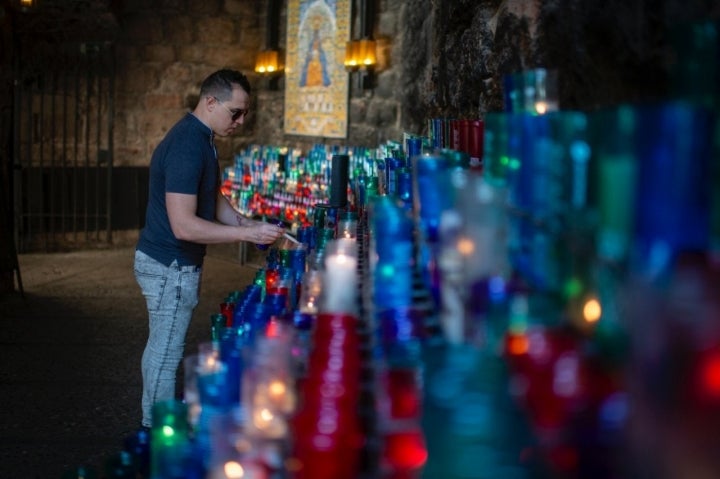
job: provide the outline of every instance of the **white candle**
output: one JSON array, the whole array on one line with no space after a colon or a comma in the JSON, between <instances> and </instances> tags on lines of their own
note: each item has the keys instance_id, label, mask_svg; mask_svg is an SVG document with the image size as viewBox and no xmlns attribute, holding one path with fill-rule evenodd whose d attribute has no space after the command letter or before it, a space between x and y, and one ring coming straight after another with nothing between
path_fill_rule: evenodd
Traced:
<instances>
[{"instance_id":1,"label":"white candle","mask_svg":"<svg viewBox=\"0 0 720 479\"><path fill-rule=\"evenodd\" d=\"M357 221L353 220L341 220L338 224L338 236L341 238L356 239Z\"/></svg>"},{"instance_id":2,"label":"white candle","mask_svg":"<svg viewBox=\"0 0 720 479\"><path fill-rule=\"evenodd\" d=\"M323 302L321 312L355 314L357 310L358 281L357 274L356 241L346 239L329 242L328 249L325 258L325 269L323 273Z\"/></svg>"},{"instance_id":3,"label":"white candle","mask_svg":"<svg viewBox=\"0 0 720 479\"><path fill-rule=\"evenodd\" d=\"M249 460L233 460L231 459L217 465L212 468L209 472L208 479L265 479L267 476L260 466Z\"/></svg>"},{"instance_id":4,"label":"white candle","mask_svg":"<svg viewBox=\"0 0 720 479\"><path fill-rule=\"evenodd\" d=\"M304 273L301 289L300 298L298 302L300 312L310 314L316 314L318 310L319 299L322 293L322 276L320 271L314 270L310 270Z\"/></svg>"}]
</instances>

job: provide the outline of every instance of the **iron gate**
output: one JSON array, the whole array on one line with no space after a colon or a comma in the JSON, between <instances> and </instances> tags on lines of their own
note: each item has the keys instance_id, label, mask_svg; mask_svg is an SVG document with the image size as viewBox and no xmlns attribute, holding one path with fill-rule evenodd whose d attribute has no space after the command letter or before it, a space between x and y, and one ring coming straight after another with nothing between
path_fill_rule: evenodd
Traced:
<instances>
[{"instance_id":1,"label":"iron gate","mask_svg":"<svg viewBox=\"0 0 720 479\"><path fill-rule=\"evenodd\" d=\"M17 243L19 252L64 250L112 241L111 220L113 157L114 76L115 72L113 45L109 43L71 43L47 47L41 52L20 51L15 64L14 119L13 123L14 167L14 197Z\"/></svg>"}]
</instances>

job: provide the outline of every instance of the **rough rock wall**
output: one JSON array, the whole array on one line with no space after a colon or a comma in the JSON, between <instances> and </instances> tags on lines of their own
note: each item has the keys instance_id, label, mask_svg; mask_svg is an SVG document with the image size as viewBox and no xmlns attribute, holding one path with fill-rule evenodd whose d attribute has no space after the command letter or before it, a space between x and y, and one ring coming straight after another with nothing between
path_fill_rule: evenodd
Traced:
<instances>
[{"instance_id":1,"label":"rough rock wall","mask_svg":"<svg viewBox=\"0 0 720 479\"><path fill-rule=\"evenodd\" d=\"M255 53L261 48L264 29L261 17L266 3L259 0L202 0L126 0L119 20L122 31L117 41L117 65L115 157L117 165L147 165L153 150L171 126L186 112L195 106L200 83L207 75L220 68L230 67L247 72L253 70ZM221 156L227 158L242 145L252 141L255 130L253 122L249 121L238 135L218 142L218 151Z\"/></svg>"},{"instance_id":2,"label":"rough rock wall","mask_svg":"<svg viewBox=\"0 0 720 479\"><path fill-rule=\"evenodd\" d=\"M669 73L672 63L670 36L673 28L689 21L720 19L720 2L699 0L607 0L600 2L591 0L407 0L398 42L401 61L401 128L422 131L426 119L432 117L470 118L483 116L485 112L503 109L502 80L504 75L536 67L552 68L559 72L560 108L588 110L622 102L646 102L665 98L670 94Z\"/></svg>"},{"instance_id":3,"label":"rough rock wall","mask_svg":"<svg viewBox=\"0 0 720 479\"><path fill-rule=\"evenodd\" d=\"M590 109L609 104L652 100L664 97L668 90L668 30L677 23L700 18L720 18L720 2L705 0L434 0L376 0L374 35L378 43L378 67L371 90L361 88L356 73L350 76L349 121L348 139L340 140L283 135L284 82L281 76L278 90L270 90L268 82L252 73L255 52L264 47L266 2L258 0L211 0L200 2L185 0L126 0L121 20L122 34L118 42L118 70L116 154L117 164L145 165L153 149L180 114L193 106L201 79L216 68L230 66L249 72L255 88L255 109L238 135L219 141L220 156L229 162L234 152L251 143L276 144L305 148L317 143L375 146L386 140L399 140L404 132L425 133L427 120L433 117L482 118L485 112L503 109L502 79L505 74L542 66L559 70L560 106L566 109ZM283 2L280 21L280 45L284 45L287 2ZM357 33L360 0L353 0L354 29Z\"/></svg>"}]
</instances>

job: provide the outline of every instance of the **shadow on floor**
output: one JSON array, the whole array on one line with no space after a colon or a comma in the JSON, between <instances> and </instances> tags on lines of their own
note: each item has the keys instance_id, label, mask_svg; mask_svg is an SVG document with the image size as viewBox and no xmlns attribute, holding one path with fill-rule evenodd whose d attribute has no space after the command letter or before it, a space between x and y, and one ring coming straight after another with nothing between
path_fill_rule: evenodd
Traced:
<instances>
[{"instance_id":1,"label":"shadow on floor","mask_svg":"<svg viewBox=\"0 0 720 479\"><path fill-rule=\"evenodd\" d=\"M139 424L141 387L140 360L146 339L147 325L144 302L132 274L133 248L111 250L21 255L19 259L25 295L24 300L19 294L0 296L0 478L17 479L59 479L64 471L82 465L101 471L105 460L121 449L123 439L134 432ZM200 342L210 340L209 316L219 311L219 304L230 291L240 290L252 281L256 268L239 264L236 247L209 248L204 267L200 302L187 337L186 354L194 352Z\"/></svg>"}]
</instances>

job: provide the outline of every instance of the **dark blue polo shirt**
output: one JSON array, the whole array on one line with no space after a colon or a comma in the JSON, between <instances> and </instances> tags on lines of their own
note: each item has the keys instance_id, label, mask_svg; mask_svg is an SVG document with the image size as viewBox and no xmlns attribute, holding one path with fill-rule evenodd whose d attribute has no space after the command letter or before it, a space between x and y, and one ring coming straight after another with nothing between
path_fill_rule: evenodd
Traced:
<instances>
[{"instance_id":1,"label":"dark blue polo shirt","mask_svg":"<svg viewBox=\"0 0 720 479\"><path fill-rule=\"evenodd\" d=\"M197 216L210 221L215 221L216 197L219 184L219 168L213 143L211 129L189 112L185 117L176 123L157 147L152 155L149 178L149 197L146 214L146 223L140 234L137 248L154 259L168 266L176 259L180 266L201 265L206 251L206 245L180 240L175 237L171 229L168 217L165 199L165 192L197 195Z\"/></svg>"}]
</instances>

